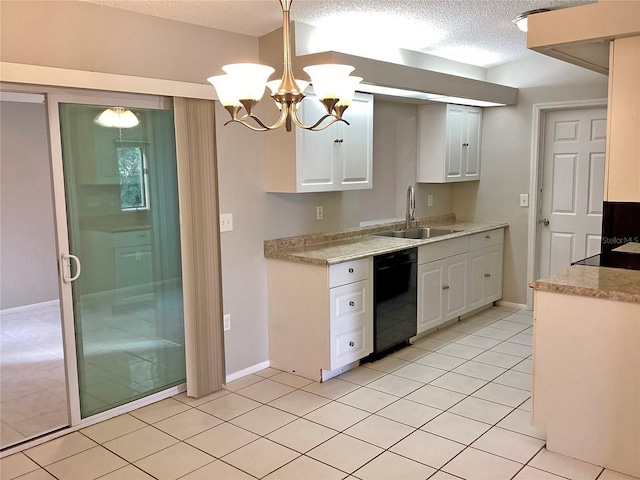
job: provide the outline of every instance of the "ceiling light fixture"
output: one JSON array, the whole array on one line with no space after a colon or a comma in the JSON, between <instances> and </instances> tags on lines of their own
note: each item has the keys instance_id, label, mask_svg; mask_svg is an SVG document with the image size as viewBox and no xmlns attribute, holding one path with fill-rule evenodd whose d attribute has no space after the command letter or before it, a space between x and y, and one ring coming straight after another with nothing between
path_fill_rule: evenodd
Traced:
<instances>
[{"instance_id":1,"label":"ceiling light fixture","mask_svg":"<svg viewBox=\"0 0 640 480\"><path fill-rule=\"evenodd\" d=\"M103 127L112 128L131 128L136 126L139 124L139 120L135 114L130 110L120 107L112 107L105 110L95 119L95 123Z\"/></svg>"},{"instance_id":2,"label":"ceiling light fixture","mask_svg":"<svg viewBox=\"0 0 640 480\"><path fill-rule=\"evenodd\" d=\"M226 65L221 68L226 74L211 77L207 79L215 88L220 101L232 118L225 125L232 122L239 123L255 131L266 131L276 129L284 125L287 131L291 131L293 124L303 129L317 131L322 130L339 121L349 124L341 117L351 103L357 86L363 78L348 75L354 70L353 66L332 64L308 66L303 69L311 78L315 94L324 106L327 113L312 125L305 125L297 118L297 110L305 96L303 92L310 82L296 80L292 72L290 30L290 7L293 0L279 0L283 14L283 52L284 66L282 79L267 82L268 77L275 71L272 67L256 64L245 63ZM279 118L274 124L269 126L264 123L253 113L256 105L264 95L265 85L271 89L272 97L281 113ZM249 118L258 123L257 127L248 123ZM239 117L240 110L244 107L246 114Z\"/></svg>"},{"instance_id":3,"label":"ceiling light fixture","mask_svg":"<svg viewBox=\"0 0 640 480\"><path fill-rule=\"evenodd\" d=\"M526 32L528 31L528 16L539 13L547 12L551 9L543 8L541 9L537 9L524 12L515 17L512 22L518 27L521 31Z\"/></svg>"}]
</instances>

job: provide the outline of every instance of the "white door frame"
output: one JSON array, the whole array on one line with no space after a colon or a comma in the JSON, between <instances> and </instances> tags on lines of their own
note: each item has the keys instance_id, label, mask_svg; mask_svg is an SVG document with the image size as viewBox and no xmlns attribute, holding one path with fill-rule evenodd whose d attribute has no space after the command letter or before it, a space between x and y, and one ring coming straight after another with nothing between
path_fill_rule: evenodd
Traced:
<instances>
[{"instance_id":1,"label":"white door frame","mask_svg":"<svg viewBox=\"0 0 640 480\"><path fill-rule=\"evenodd\" d=\"M541 103L533 105L532 140L530 167L530 175L528 229L528 250L527 273L527 284L536 280L537 273L537 264L539 253L539 226L538 221L541 205L542 196L539 195L542 181L541 176L544 151L544 134L546 114L553 111L583 109L603 107L607 107L608 99L600 99L569 101L565 102ZM531 310L533 306L533 289L527 288L527 309Z\"/></svg>"}]
</instances>

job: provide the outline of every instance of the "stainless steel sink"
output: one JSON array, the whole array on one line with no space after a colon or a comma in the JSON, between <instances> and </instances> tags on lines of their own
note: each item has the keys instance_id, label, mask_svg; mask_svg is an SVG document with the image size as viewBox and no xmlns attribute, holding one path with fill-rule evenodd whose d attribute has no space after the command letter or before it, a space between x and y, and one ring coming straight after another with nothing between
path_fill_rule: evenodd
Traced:
<instances>
[{"instance_id":1,"label":"stainless steel sink","mask_svg":"<svg viewBox=\"0 0 640 480\"><path fill-rule=\"evenodd\" d=\"M450 234L461 231L459 230L425 227L417 227L408 229L387 231L374 234L380 236L415 239L427 239Z\"/></svg>"}]
</instances>

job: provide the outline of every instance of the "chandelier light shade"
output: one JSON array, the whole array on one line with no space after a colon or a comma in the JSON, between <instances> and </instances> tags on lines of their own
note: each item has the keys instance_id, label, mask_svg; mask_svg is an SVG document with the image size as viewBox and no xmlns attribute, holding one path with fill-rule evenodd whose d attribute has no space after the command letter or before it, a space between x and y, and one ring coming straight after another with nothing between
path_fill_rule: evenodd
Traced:
<instances>
[{"instance_id":1,"label":"chandelier light shade","mask_svg":"<svg viewBox=\"0 0 640 480\"><path fill-rule=\"evenodd\" d=\"M512 22L522 31L526 33L528 30L528 17L531 15L550 11L550 9L544 8L540 9L537 9L524 12L515 17Z\"/></svg>"},{"instance_id":2,"label":"chandelier light shade","mask_svg":"<svg viewBox=\"0 0 640 480\"><path fill-rule=\"evenodd\" d=\"M95 120L95 123L103 127L114 128L131 128L136 126L139 124L139 120L135 114L130 110L120 107L106 108Z\"/></svg>"},{"instance_id":3,"label":"chandelier light shade","mask_svg":"<svg viewBox=\"0 0 640 480\"><path fill-rule=\"evenodd\" d=\"M269 76L275 71L272 67L256 64L245 63L226 65L221 68L226 74L211 77L207 79L214 87L221 102L232 118L225 125L232 122L239 123L255 131L265 131L272 130L285 126L287 131L291 131L293 124L304 129L317 131L322 130L339 121L349 124L342 116L354 97L355 91L362 78L349 76L355 67L344 65L333 64L309 66L302 69L310 76L315 95L325 108L326 114L312 125L305 125L297 117L298 108L305 96L303 92L311 82L294 79L291 60L290 21L290 7L293 0L279 0L283 14L283 74L281 79L268 81ZM271 96L280 112L280 118L272 125L266 125L253 113L256 105L262 97L267 85L271 91ZM257 126L247 122L251 119ZM240 115L244 107L245 113Z\"/></svg>"}]
</instances>

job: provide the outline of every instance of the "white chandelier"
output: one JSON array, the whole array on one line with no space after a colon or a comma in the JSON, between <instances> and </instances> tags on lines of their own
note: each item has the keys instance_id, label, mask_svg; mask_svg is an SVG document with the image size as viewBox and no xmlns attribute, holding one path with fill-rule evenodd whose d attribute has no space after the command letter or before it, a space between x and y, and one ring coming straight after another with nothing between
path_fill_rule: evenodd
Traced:
<instances>
[{"instance_id":1,"label":"white chandelier","mask_svg":"<svg viewBox=\"0 0 640 480\"><path fill-rule=\"evenodd\" d=\"M305 125L297 117L298 108L305 96L303 92L310 82L295 79L292 71L290 33L290 7L293 0L279 0L283 13L283 48L284 66L282 79L267 82L269 76L275 71L272 67L256 64L245 63L225 65L221 68L226 74L211 77L207 79L215 88L220 101L232 118L226 124L236 122L256 131L274 130L284 125L287 131L291 131L293 124L304 129L316 131L322 130L339 121L349 124L341 116L351 103L356 89L362 78L349 75L355 68L348 65L329 64L309 66L302 69L310 76L315 94L326 110L326 114L312 125ZM256 105L264 95L265 85L272 91L272 97L281 113L279 118L274 124L269 126L262 122L253 112ZM253 120L258 126L247 123L249 119ZM242 107L247 112L239 117Z\"/></svg>"}]
</instances>

